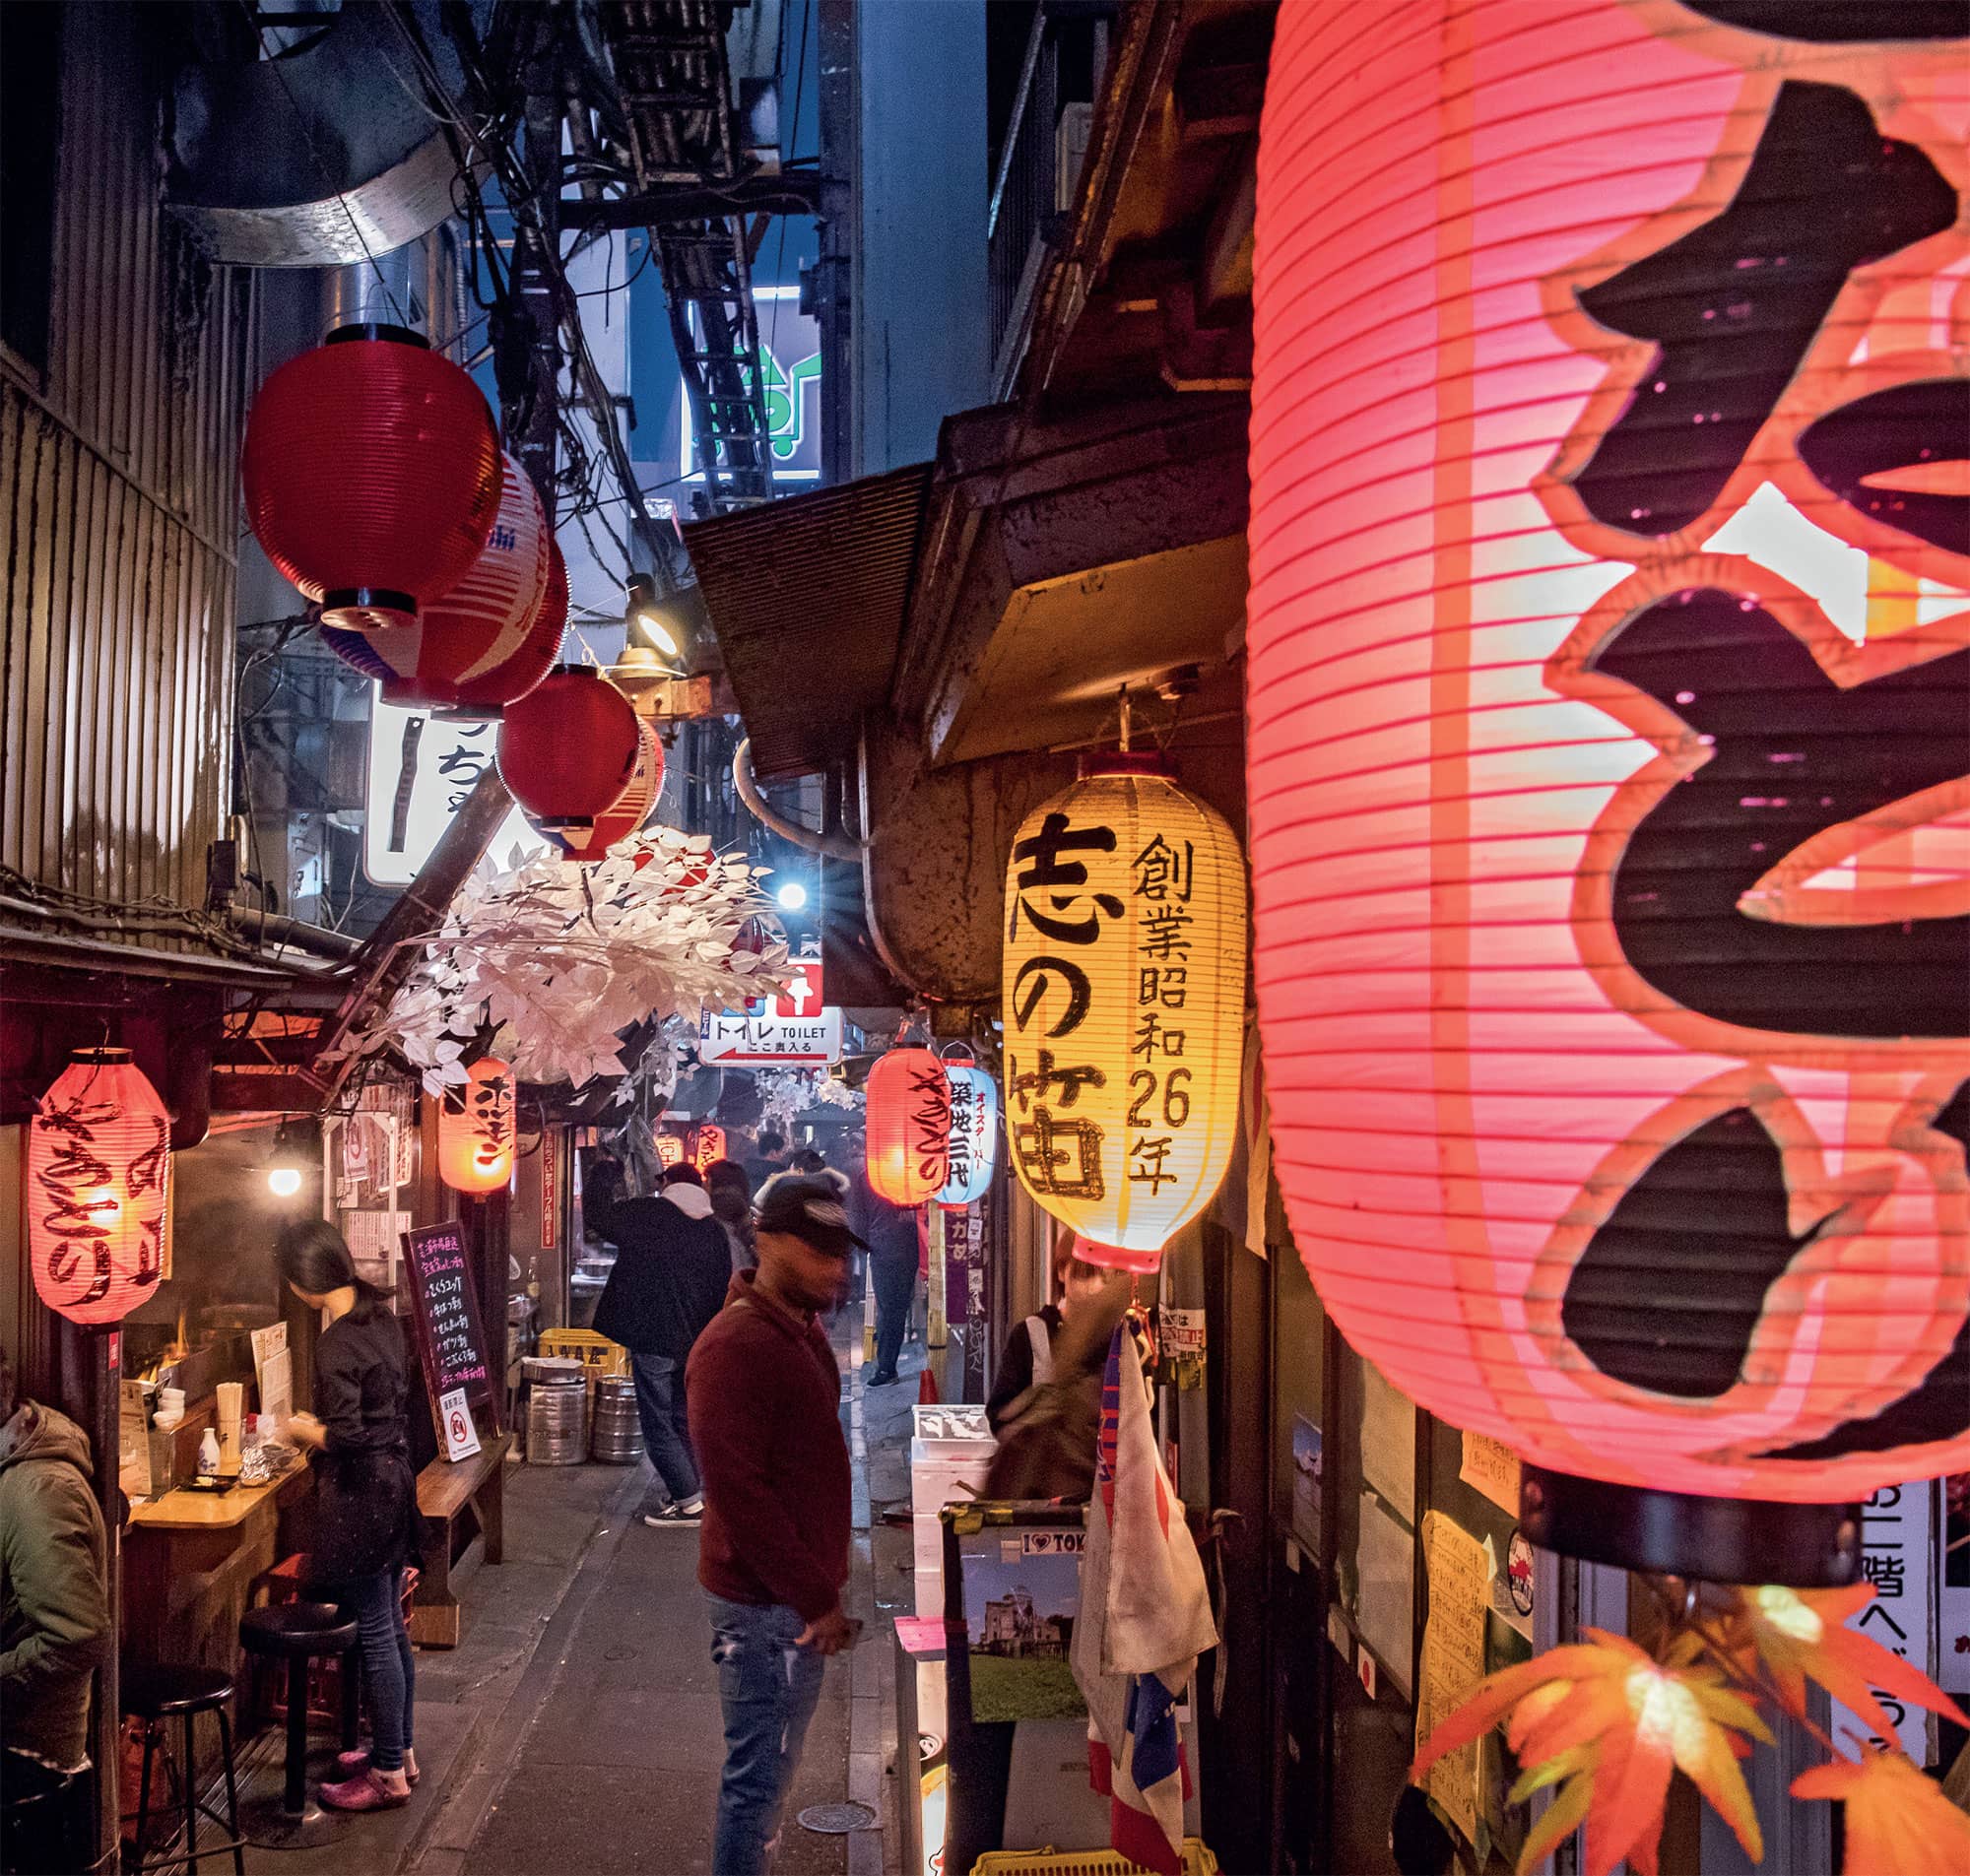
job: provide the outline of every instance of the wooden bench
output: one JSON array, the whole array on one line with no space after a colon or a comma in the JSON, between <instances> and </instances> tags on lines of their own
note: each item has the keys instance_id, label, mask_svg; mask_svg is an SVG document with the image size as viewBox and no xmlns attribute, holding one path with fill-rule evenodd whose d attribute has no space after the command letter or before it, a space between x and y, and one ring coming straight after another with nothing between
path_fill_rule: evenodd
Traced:
<instances>
[{"instance_id":1,"label":"wooden bench","mask_svg":"<svg viewBox=\"0 0 1970 1876\"><path fill-rule=\"evenodd\" d=\"M479 1453L457 1462L434 1458L418 1476L417 1494L422 1530L420 1575L409 1621L411 1640L423 1647L454 1648L460 1640L461 1614L458 1592L480 1562L497 1564L502 1560L504 1461L511 1436L502 1434L488 1439Z\"/></svg>"}]
</instances>

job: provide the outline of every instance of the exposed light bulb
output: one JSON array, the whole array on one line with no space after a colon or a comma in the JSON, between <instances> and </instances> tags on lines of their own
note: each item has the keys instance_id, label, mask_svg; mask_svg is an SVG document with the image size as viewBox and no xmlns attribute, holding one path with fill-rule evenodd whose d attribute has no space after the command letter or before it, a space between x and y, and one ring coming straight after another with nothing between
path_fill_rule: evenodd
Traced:
<instances>
[{"instance_id":1,"label":"exposed light bulb","mask_svg":"<svg viewBox=\"0 0 1970 1876\"><path fill-rule=\"evenodd\" d=\"M808 892L805 885L797 881L789 881L778 888L775 895L777 904L785 911L798 912L806 907L808 900Z\"/></svg>"},{"instance_id":2,"label":"exposed light bulb","mask_svg":"<svg viewBox=\"0 0 1970 1876\"><path fill-rule=\"evenodd\" d=\"M656 649L674 660L680 655L680 644L658 615L646 610L639 610L633 615L633 623Z\"/></svg>"},{"instance_id":3,"label":"exposed light bulb","mask_svg":"<svg viewBox=\"0 0 1970 1876\"><path fill-rule=\"evenodd\" d=\"M292 1197L299 1193L302 1183L302 1176L299 1170L291 1166L276 1166L269 1171L267 1177L269 1189L275 1197L285 1198Z\"/></svg>"}]
</instances>

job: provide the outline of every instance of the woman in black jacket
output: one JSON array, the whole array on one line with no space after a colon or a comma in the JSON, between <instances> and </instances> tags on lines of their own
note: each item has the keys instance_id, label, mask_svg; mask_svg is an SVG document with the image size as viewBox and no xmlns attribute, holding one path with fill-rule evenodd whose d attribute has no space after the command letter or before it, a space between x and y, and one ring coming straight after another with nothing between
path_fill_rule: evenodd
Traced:
<instances>
[{"instance_id":1,"label":"woman in black jacket","mask_svg":"<svg viewBox=\"0 0 1970 1876\"><path fill-rule=\"evenodd\" d=\"M333 1226L315 1219L284 1231L275 1251L279 1272L301 1301L329 1317L314 1354L314 1396L319 1415L297 1415L287 1424L288 1438L312 1450L315 1478L306 1576L310 1588L341 1604L358 1620L364 1679L371 1711L373 1744L369 1754L343 1754L340 1780L320 1788L323 1804L360 1812L403 1805L418 1775L413 1749L414 1657L402 1613L403 1572L417 1542L416 1501L405 1413L408 1383L403 1334L383 1293L358 1276L347 1243Z\"/></svg>"}]
</instances>

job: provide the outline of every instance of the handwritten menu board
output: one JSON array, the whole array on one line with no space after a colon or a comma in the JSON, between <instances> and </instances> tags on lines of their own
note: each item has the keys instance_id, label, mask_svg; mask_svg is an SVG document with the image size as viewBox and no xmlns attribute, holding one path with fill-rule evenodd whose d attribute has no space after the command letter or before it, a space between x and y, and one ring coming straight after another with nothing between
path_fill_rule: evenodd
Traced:
<instances>
[{"instance_id":1,"label":"handwritten menu board","mask_svg":"<svg viewBox=\"0 0 1970 1876\"><path fill-rule=\"evenodd\" d=\"M433 1399L461 1389L472 1405L492 1406L493 1391L460 1225L449 1223L403 1233L406 1266L410 1276L418 1338Z\"/></svg>"}]
</instances>

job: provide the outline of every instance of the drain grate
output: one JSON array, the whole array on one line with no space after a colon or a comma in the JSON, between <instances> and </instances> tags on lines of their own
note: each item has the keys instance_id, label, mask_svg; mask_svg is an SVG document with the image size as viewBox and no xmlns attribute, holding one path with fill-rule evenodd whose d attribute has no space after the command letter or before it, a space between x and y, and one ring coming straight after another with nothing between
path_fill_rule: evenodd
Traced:
<instances>
[{"instance_id":1,"label":"drain grate","mask_svg":"<svg viewBox=\"0 0 1970 1876\"><path fill-rule=\"evenodd\" d=\"M809 1832L827 1835L843 1835L871 1828L878 1822L873 1808L859 1801L812 1805L798 1813L798 1823Z\"/></svg>"}]
</instances>

